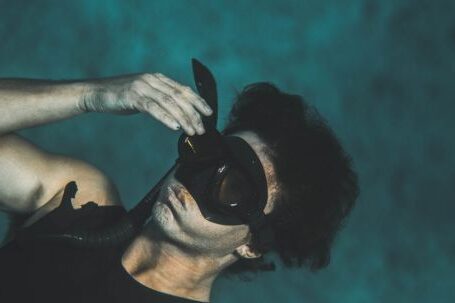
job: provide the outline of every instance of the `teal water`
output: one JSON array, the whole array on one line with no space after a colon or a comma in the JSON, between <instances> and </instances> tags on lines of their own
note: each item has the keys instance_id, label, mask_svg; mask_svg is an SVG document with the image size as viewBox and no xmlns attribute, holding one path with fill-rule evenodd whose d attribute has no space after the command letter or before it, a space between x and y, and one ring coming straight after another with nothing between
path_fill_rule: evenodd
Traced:
<instances>
[{"instance_id":1,"label":"teal water","mask_svg":"<svg viewBox=\"0 0 455 303\"><path fill-rule=\"evenodd\" d=\"M264 274L252 282L218 280L214 290L213 302L455 302L454 182L455 178L453 124L455 83L455 2L451 1L221 1L0 1L0 77L22 77L56 79L97 77L136 72L159 72L193 88L190 59L196 57L209 66L218 80L220 99L220 127L224 123L234 92L250 82L272 81L285 91L300 94L316 106L327 119L353 157L360 177L361 193L357 205L334 246L332 262L328 268L315 274L302 270L279 268L277 272ZM175 158L177 134L146 115L120 116L93 113L67 120L18 132L45 149L73 156L96 165L115 181L128 208L135 204L172 164ZM4 232L5 222L2 218L0 231Z\"/></svg>"}]
</instances>

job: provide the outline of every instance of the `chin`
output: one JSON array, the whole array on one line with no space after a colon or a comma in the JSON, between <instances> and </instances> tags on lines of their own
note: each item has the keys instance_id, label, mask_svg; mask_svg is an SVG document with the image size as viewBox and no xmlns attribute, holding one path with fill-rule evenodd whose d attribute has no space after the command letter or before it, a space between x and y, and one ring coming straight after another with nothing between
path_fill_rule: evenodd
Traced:
<instances>
[{"instance_id":1,"label":"chin","mask_svg":"<svg viewBox=\"0 0 455 303\"><path fill-rule=\"evenodd\" d=\"M182 232L180 227L174 216L174 214L168 205L161 202L157 201L152 208L151 221L153 221L153 227L159 229L161 234L165 236L165 238L172 239L172 240L180 242L179 236L181 236Z\"/></svg>"}]
</instances>

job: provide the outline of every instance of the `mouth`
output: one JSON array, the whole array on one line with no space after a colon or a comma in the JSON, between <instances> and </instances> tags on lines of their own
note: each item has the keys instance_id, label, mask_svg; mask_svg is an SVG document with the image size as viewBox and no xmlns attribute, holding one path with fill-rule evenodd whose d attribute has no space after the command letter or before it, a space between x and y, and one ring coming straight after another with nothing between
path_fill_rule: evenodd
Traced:
<instances>
[{"instance_id":1,"label":"mouth","mask_svg":"<svg viewBox=\"0 0 455 303\"><path fill-rule=\"evenodd\" d=\"M178 193L176 189L173 187L168 187L167 190L167 194L164 199L166 203L172 206L172 207L176 207L179 203L181 208L185 208L184 202L179 199L178 200L177 193Z\"/></svg>"}]
</instances>

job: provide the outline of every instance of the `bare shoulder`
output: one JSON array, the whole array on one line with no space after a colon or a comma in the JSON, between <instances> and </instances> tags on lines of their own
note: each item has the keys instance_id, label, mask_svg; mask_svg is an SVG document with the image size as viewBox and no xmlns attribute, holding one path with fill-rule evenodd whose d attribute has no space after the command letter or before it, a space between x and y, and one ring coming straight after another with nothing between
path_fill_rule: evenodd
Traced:
<instances>
[{"instance_id":1,"label":"bare shoulder","mask_svg":"<svg viewBox=\"0 0 455 303\"><path fill-rule=\"evenodd\" d=\"M52 162L52 173L48 174L49 178L42 183L47 185L42 188L40 195L36 198L43 200L39 202L40 207L24 222L23 226L30 225L60 205L64 190L68 182L75 181L78 189L75 196L72 200L73 207L76 209L80 207L91 200L100 206L117 205L122 205L120 194L113 180L102 171L94 165L81 160L61 155L53 155L51 160Z\"/></svg>"}]
</instances>

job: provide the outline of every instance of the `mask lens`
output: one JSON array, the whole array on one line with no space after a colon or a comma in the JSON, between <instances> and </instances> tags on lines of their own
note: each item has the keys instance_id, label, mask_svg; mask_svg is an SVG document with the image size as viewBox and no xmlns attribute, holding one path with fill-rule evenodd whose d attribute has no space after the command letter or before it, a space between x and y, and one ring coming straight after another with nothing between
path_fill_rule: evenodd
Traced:
<instances>
[{"instance_id":1,"label":"mask lens","mask_svg":"<svg viewBox=\"0 0 455 303\"><path fill-rule=\"evenodd\" d=\"M232 159L230 152L226 152L226 141L220 139L214 134L207 133L201 136L187 136L183 134L179 139L178 148L180 165L175 174L176 179L186 186L197 202L202 213L206 219L216 223L230 225L245 224L254 216L258 214L258 208L262 209L258 183L253 181L255 177L255 170L259 167L251 165L251 157L247 156L249 152L241 149L238 144L231 144L230 150L237 150L243 158Z\"/></svg>"},{"instance_id":2,"label":"mask lens","mask_svg":"<svg viewBox=\"0 0 455 303\"><path fill-rule=\"evenodd\" d=\"M247 209L253 198L253 187L245 175L238 169L225 164L217 170L217 173L215 183L215 200L219 204L218 206L228 211L241 212Z\"/></svg>"}]
</instances>

